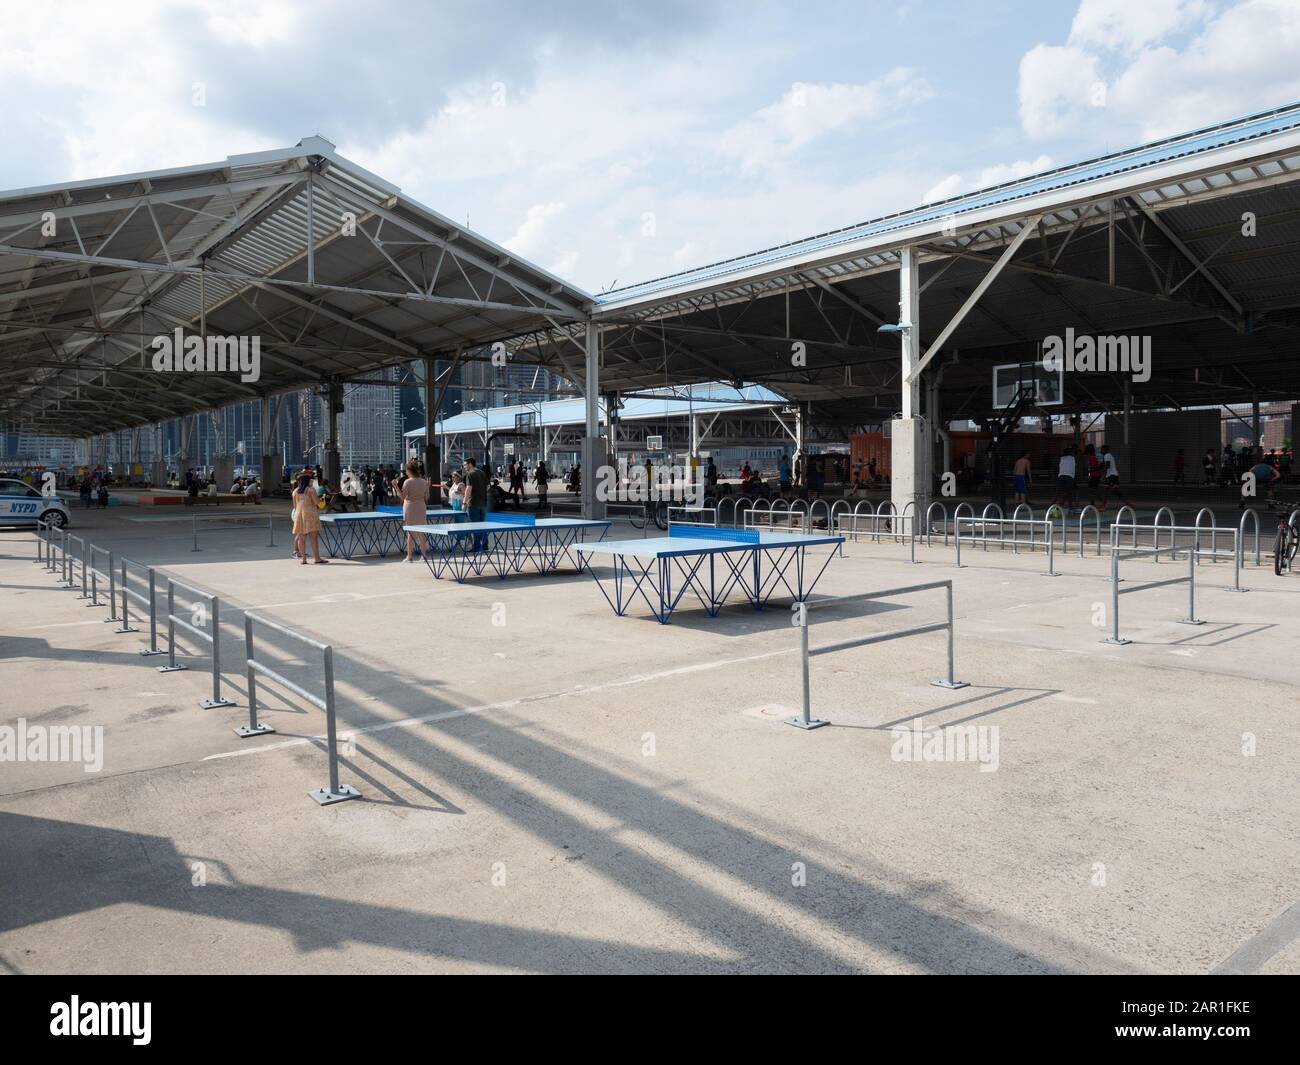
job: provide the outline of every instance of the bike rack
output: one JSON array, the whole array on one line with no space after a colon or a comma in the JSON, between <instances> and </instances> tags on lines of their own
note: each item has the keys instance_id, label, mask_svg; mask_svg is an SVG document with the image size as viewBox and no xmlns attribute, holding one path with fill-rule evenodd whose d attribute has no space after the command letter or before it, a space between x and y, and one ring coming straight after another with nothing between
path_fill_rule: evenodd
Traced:
<instances>
[{"instance_id":1,"label":"bike rack","mask_svg":"<svg viewBox=\"0 0 1300 1065\"><path fill-rule=\"evenodd\" d=\"M1128 511L1130 518L1130 522L1136 524L1137 519L1135 510L1129 504L1124 504L1116 514L1113 524L1122 524L1122 519L1125 511ZM1137 548L1137 533L1134 529L1131 547Z\"/></svg>"},{"instance_id":2,"label":"bike rack","mask_svg":"<svg viewBox=\"0 0 1300 1065\"><path fill-rule=\"evenodd\" d=\"M1211 547L1210 551L1212 562L1217 561L1217 535L1218 531L1217 522L1214 512L1209 508L1202 508L1197 514L1194 525L1198 531L1195 537L1195 545L1199 554L1200 547L1199 531L1201 527L1201 520L1203 515L1208 515L1210 519ZM1134 537L1136 543L1136 531Z\"/></svg>"},{"instance_id":3,"label":"bike rack","mask_svg":"<svg viewBox=\"0 0 1300 1065\"><path fill-rule=\"evenodd\" d=\"M828 533L839 533L843 523L837 516L837 507L844 507L844 513L851 515L853 511L848 502L842 498L836 500L831 504L828 521ZM838 550L839 556L843 558L843 542L840 542Z\"/></svg>"},{"instance_id":4,"label":"bike rack","mask_svg":"<svg viewBox=\"0 0 1300 1065\"><path fill-rule=\"evenodd\" d=\"M1243 593L1250 590L1241 586L1240 573L1244 561L1244 557L1247 517L1254 522L1255 547L1255 563L1258 569L1260 565L1260 530L1258 516L1254 509L1246 509L1243 513L1238 527L1234 555L1234 578L1233 585L1226 591L1237 593Z\"/></svg>"},{"instance_id":5,"label":"bike rack","mask_svg":"<svg viewBox=\"0 0 1300 1065\"><path fill-rule=\"evenodd\" d=\"M1089 503L1080 510L1078 521L1079 537L1079 557L1084 558L1084 544L1085 540L1083 529L1084 518L1087 511L1092 510L1094 517L1094 532L1097 545L1097 556L1100 557L1102 553L1101 544L1099 511ZM1063 515L1063 550L1068 553L1068 523Z\"/></svg>"},{"instance_id":6,"label":"bike rack","mask_svg":"<svg viewBox=\"0 0 1300 1065\"><path fill-rule=\"evenodd\" d=\"M309 791L309 796L321 806L362 797L357 789L339 782L332 646L314 640L253 613L245 612L245 640L248 690L250 713L249 724L235 729L236 734L243 737L273 733L275 729L257 721L256 679L258 675L278 683L325 712L329 775L328 787ZM323 653L324 697L318 696L280 674L255 656L254 631L255 623Z\"/></svg>"},{"instance_id":7,"label":"bike rack","mask_svg":"<svg viewBox=\"0 0 1300 1065\"><path fill-rule=\"evenodd\" d=\"M719 523L717 509L708 507L669 506L667 510L668 524L717 527ZM699 516L700 520L682 519L678 520L673 517L674 512L689 515ZM706 515L712 515L711 520L707 520Z\"/></svg>"},{"instance_id":8,"label":"bike rack","mask_svg":"<svg viewBox=\"0 0 1300 1065\"><path fill-rule=\"evenodd\" d=\"M161 674L189 669L186 665L177 663L175 653L176 644L175 633L177 624L198 638L212 644L212 698L200 700L198 705L205 709L233 706L233 702L222 698L220 690L220 646L219 597L167 577L168 665L156 667ZM177 587L206 602L209 608L212 630L210 634L175 614L175 591Z\"/></svg>"},{"instance_id":9,"label":"bike rack","mask_svg":"<svg viewBox=\"0 0 1300 1065\"><path fill-rule=\"evenodd\" d=\"M794 522L796 510L796 505L803 513L803 527L805 532L809 531L810 523L810 512L808 503L801 499L792 499L789 504L790 525L792 530L795 528Z\"/></svg>"},{"instance_id":10,"label":"bike rack","mask_svg":"<svg viewBox=\"0 0 1300 1065\"><path fill-rule=\"evenodd\" d=\"M1159 529L1161 525L1160 517L1162 513L1169 515L1169 528L1172 530L1176 525L1175 515L1169 507L1161 506L1157 511L1153 518L1153 530L1152 547L1159 547ZM1171 537L1170 541L1171 545L1175 542L1175 538L1174 534L1171 530Z\"/></svg>"},{"instance_id":11,"label":"bike rack","mask_svg":"<svg viewBox=\"0 0 1300 1065\"><path fill-rule=\"evenodd\" d=\"M814 528L814 513L819 503L822 507L826 514L826 529L829 535L831 531L831 508L829 503L824 499L819 498L815 500L809 505L806 517L806 525L805 532L811 534Z\"/></svg>"},{"instance_id":12,"label":"bike rack","mask_svg":"<svg viewBox=\"0 0 1300 1065\"><path fill-rule=\"evenodd\" d=\"M882 500L877 506L875 513L876 520L873 524L873 542L880 543L881 531L881 524L880 519L885 516L885 507L889 507L889 516L891 520L890 528L892 533L897 523L898 511L892 500Z\"/></svg>"},{"instance_id":13,"label":"bike rack","mask_svg":"<svg viewBox=\"0 0 1300 1065\"><path fill-rule=\"evenodd\" d=\"M1119 595L1182 583L1188 583L1188 617L1179 620L1180 624L1201 625L1204 621L1196 619L1194 602L1195 590L1195 571L1197 548L1171 546L1166 548L1130 549L1125 551L1113 546L1111 556L1112 614L1112 634L1101 642L1121 646L1132 642L1119 636ZM1120 591L1119 560L1124 559L1153 556L1162 553L1175 553L1179 551L1188 551L1188 576L1146 583Z\"/></svg>"},{"instance_id":14,"label":"bike rack","mask_svg":"<svg viewBox=\"0 0 1300 1065\"><path fill-rule=\"evenodd\" d=\"M138 631L129 626L129 615L128 598L148 607L149 617L149 646L137 652L143 657L167 653L157 645L156 594L156 579L154 569L124 557L119 560L122 601L122 626L117 632ZM133 566L148 573L148 596L129 587L129 566Z\"/></svg>"},{"instance_id":15,"label":"bike rack","mask_svg":"<svg viewBox=\"0 0 1300 1065\"><path fill-rule=\"evenodd\" d=\"M1013 553L1018 555L1018 545L1015 544L1018 523L1020 519L1020 511L1023 509L1028 511L1028 520L1033 522L1034 518L1032 509L1027 503L1022 503L1017 505L1013 512L1011 522L1012 520L1011 532L1013 544ZM1068 551L1068 544L1064 544L1064 550ZM1032 537L1032 527L1031 529L1031 539Z\"/></svg>"},{"instance_id":16,"label":"bike rack","mask_svg":"<svg viewBox=\"0 0 1300 1065\"><path fill-rule=\"evenodd\" d=\"M932 520L931 515L935 507L938 507L943 515L944 545L946 548L948 537L948 512L945 504L936 501L931 503L927 509L925 518L927 547L932 546Z\"/></svg>"},{"instance_id":17,"label":"bike rack","mask_svg":"<svg viewBox=\"0 0 1300 1065\"><path fill-rule=\"evenodd\" d=\"M967 513L969 517L974 518L974 512L973 505L967 502L961 502L954 507L953 520L953 529L955 534L958 519L962 516L962 507L966 508ZM947 531L945 527L945 541L944 546L947 547Z\"/></svg>"},{"instance_id":18,"label":"bike rack","mask_svg":"<svg viewBox=\"0 0 1300 1065\"><path fill-rule=\"evenodd\" d=\"M952 580L943 580L875 592L830 598L798 604L796 624L800 631L800 646L802 681L802 710L800 716L786 719L785 723L809 731L830 724L829 720L812 718L810 711L810 680L809 661L811 657L871 644L944 630L947 634L947 671L945 679L931 681L932 685L950 689L957 689L968 686L968 682L954 680L954 636ZM947 613L946 621L828 644L810 649L808 633L808 608L889 598L940 588L945 589Z\"/></svg>"},{"instance_id":19,"label":"bike rack","mask_svg":"<svg viewBox=\"0 0 1300 1065\"><path fill-rule=\"evenodd\" d=\"M1001 523L1005 516L1000 505L991 502L985 506L981 514L982 530L982 540L983 550L988 551L988 523L990 510L996 510L996 518L999 522L999 544L1003 543L1004 530Z\"/></svg>"}]
</instances>

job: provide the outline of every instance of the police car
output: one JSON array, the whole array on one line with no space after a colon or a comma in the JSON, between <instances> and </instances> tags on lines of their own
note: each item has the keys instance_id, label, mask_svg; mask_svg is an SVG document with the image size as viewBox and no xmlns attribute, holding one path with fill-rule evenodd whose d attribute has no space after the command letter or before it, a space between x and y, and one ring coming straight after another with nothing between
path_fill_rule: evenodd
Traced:
<instances>
[{"instance_id":1,"label":"police car","mask_svg":"<svg viewBox=\"0 0 1300 1065\"><path fill-rule=\"evenodd\" d=\"M38 521L44 520L54 527L63 528L70 524L70 512L65 502L55 494L43 494L41 490L19 480L11 478L0 478L0 526L15 525L35 527Z\"/></svg>"}]
</instances>

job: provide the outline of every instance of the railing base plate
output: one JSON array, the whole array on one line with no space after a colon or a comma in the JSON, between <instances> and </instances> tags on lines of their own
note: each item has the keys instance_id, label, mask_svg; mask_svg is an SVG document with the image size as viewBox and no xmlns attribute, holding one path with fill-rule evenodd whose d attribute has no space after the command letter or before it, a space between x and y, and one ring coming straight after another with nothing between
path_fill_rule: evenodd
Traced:
<instances>
[{"instance_id":1,"label":"railing base plate","mask_svg":"<svg viewBox=\"0 0 1300 1065\"><path fill-rule=\"evenodd\" d=\"M276 731L273 727L264 724L260 724L255 727L251 727L247 725L242 725L234 729L235 734L243 738L246 738L251 736L276 733Z\"/></svg>"},{"instance_id":2,"label":"railing base plate","mask_svg":"<svg viewBox=\"0 0 1300 1065\"><path fill-rule=\"evenodd\" d=\"M811 718L805 721L802 717L793 717L784 719L784 723L788 724L806 731L810 731L831 724L830 720Z\"/></svg>"},{"instance_id":3,"label":"railing base plate","mask_svg":"<svg viewBox=\"0 0 1300 1065\"><path fill-rule=\"evenodd\" d=\"M162 649L150 649L146 648L138 651L138 654L143 657L145 656L149 656L166 654L166 651Z\"/></svg>"},{"instance_id":4,"label":"railing base plate","mask_svg":"<svg viewBox=\"0 0 1300 1065\"><path fill-rule=\"evenodd\" d=\"M136 627L125 624L112 631L119 633L126 633L139 631L140 630Z\"/></svg>"},{"instance_id":5,"label":"railing base plate","mask_svg":"<svg viewBox=\"0 0 1300 1065\"><path fill-rule=\"evenodd\" d=\"M222 698L217 700L205 699L198 701L198 707L205 709L211 709L235 706L235 702Z\"/></svg>"},{"instance_id":6,"label":"railing base plate","mask_svg":"<svg viewBox=\"0 0 1300 1065\"><path fill-rule=\"evenodd\" d=\"M1103 644L1107 644L1121 646L1130 644L1132 641L1122 638L1107 637L1101 641Z\"/></svg>"},{"instance_id":7,"label":"railing base plate","mask_svg":"<svg viewBox=\"0 0 1300 1065\"><path fill-rule=\"evenodd\" d=\"M176 665L172 665L156 667L157 671L161 673L166 673L187 670L189 667L183 664L178 664Z\"/></svg>"},{"instance_id":8,"label":"railing base plate","mask_svg":"<svg viewBox=\"0 0 1300 1065\"><path fill-rule=\"evenodd\" d=\"M954 690L969 686L969 682L958 681L948 682L950 681L940 679L931 682L931 685L947 689Z\"/></svg>"},{"instance_id":9,"label":"railing base plate","mask_svg":"<svg viewBox=\"0 0 1300 1065\"><path fill-rule=\"evenodd\" d=\"M1205 620L1190 618L1188 619L1179 619L1179 624L1192 625L1197 626L1205 624Z\"/></svg>"},{"instance_id":10,"label":"railing base plate","mask_svg":"<svg viewBox=\"0 0 1300 1065\"><path fill-rule=\"evenodd\" d=\"M316 789L309 792L309 796L321 806L328 805L348 800L361 798L360 792L348 785L341 785L337 792L330 792L327 788Z\"/></svg>"}]
</instances>

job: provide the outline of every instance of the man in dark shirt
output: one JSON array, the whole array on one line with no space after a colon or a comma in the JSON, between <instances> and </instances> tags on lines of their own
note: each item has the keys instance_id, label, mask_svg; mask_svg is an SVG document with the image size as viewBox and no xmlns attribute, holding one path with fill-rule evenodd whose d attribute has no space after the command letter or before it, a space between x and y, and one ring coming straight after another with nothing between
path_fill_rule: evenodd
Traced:
<instances>
[{"instance_id":1,"label":"man in dark shirt","mask_svg":"<svg viewBox=\"0 0 1300 1065\"><path fill-rule=\"evenodd\" d=\"M463 466L465 472L467 520L472 523L485 521L488 494L488 484L486 474L477 468L475 460L471 457L466 457ZM474 551L487 550L487 534L479 533L474 536Z\"/></svg>"}]
</instances>

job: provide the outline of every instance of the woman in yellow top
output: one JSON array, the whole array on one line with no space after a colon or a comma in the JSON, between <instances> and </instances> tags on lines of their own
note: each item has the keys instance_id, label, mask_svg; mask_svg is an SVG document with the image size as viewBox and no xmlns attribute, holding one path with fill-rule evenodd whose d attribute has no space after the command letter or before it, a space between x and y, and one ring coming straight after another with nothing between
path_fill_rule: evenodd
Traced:
<instances>
[{"instance_id":1,"label":"woman in yellow top","mask_svg":"<svg viewBox=\"0 0 1300 1065\"><path fill-rule=\"evenodd\" d=\"M310 537L314 564L326 564L327 560L320 559L318 539L321 528L318 494L309 474L303 473L299 478L293 494L293 524L292 528L296 550L302 564L306 564L306 539Z\"/></svg>"}]
</instances>

